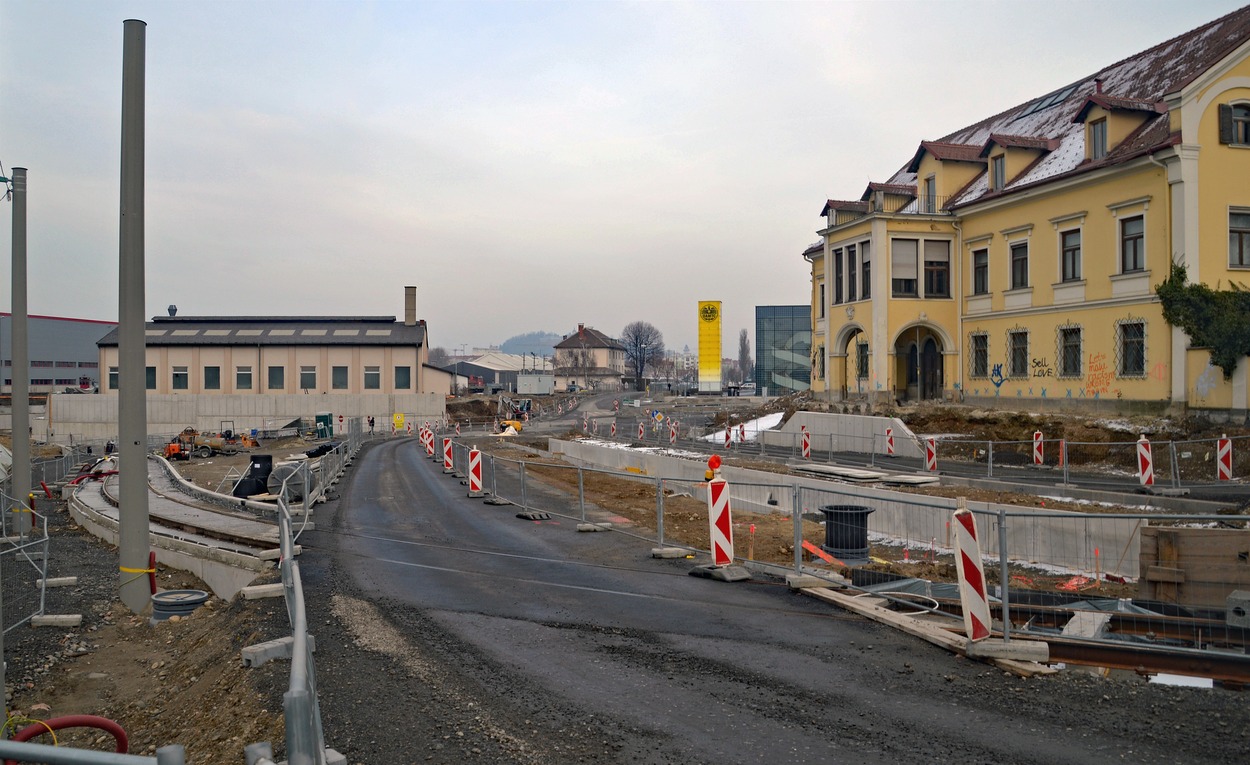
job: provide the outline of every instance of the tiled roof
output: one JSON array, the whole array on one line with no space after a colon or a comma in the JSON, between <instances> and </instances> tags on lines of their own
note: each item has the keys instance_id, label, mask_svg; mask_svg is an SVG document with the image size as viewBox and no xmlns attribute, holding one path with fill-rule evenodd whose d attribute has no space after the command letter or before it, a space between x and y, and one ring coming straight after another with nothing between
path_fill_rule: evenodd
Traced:
<instances>
[{"instance_id":1,"label":"tiled roof","mask_svg":"<svg viewBox=\"0 0 1250 765\"><path fill-rule=\"evenodd\" d=\"M897 182L883 183L870 182L860 200L865 202L873 192L880 191L888 194L905 195L915 196L916 192L916 188L913 175L913 183L910 184Z\"/></svg>"},{"instance_id":2,"label":"tiled roof","mask_svg":"<svg viewBox=\"0 0 1250 765\"><path fill-rule=\"evenodd\" d=\"M1060 143L1059 139L1040 136L1025 136L1005 134L991 134L980 152L980 156L984 157L988 156L993 145L997 145L1005 148L1019 148L1034 149L1048 152L1053 151L1059 147Z\"/></svg>"},{"instance_id":3,"label":"tiled roof","mask_svg":"<svg viewBox=\"0 0 1250 765\"><path fill-rule=\"evenodd\" d=\"M1176 141L1167 125L1169 118L1158 113L1158 104L1209 69L1250 39L1250 5L1114 64L1052 92L982 120L938 139L935 144L984 146L996 137L1012 136L1045 141L1053 147L1026 171L1010 181L1005 190L993 192L995 196L1093 167L1103 166L1170 147ZM1071 119L1094 97L1110 108L1130 108L1148 113L1145 125L1103 159L1094 164L1085 160L1084 127ZM949 206L967 205L991 194L984 176L968 185ZM869 191L914 185L915 171L909 161L883 184L869 184Z\"/></svg>"},{"instance_id":4,"label":"tiled roof","mask_svg":"<svg viewBox=\"0 0 1250 765\"><path fill-rule=\"evenodd\" d=\"M614 339L591 327L584 326L553 346L557 349L596 348L622 349L621 345Z\"/></svg>"},{"instance_id":5,"label":"tiled roof","mask_svg":"<svg viewBox=\"0 0 1250 765\"><path fill-rule=\"evenodd\" d=\"M933 141L922 141L920 146L910 163L908 168L909 172L917 172L923 156L926 152L943 161L960 161L978 163L983 163L980 153L981 147L977 145L956 144Z\"/></svg>"},{"instance_id":6,"label":"tiled roof","mask_svg":"<svg viewBox=\"0 0 1250 765\"><path fill-rule=\"evenodd\" d=\"M822 217L827 215L830 210L850 210L860 212L867 212L868 208L868 202L861 200L832 200L827 201L821 212Z\"/></svg>"},{"instance_id":7,"label":"tiled roof","mask_svg":"<svg viewBox=\"0 0 1250 765\"><path fill-rule=\"evenodd\" d=\"M807 247L802 254L804 257L823 252L824 240L815 242Z\"/></svg>"}]
</instances>

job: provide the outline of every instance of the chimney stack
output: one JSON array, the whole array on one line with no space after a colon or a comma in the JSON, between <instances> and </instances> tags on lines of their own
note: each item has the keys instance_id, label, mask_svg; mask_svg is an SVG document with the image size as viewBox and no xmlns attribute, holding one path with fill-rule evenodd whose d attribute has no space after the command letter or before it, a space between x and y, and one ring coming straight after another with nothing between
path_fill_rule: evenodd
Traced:
<instances>
[{"instance_id":1,"label":"chimney stack","mask_svg":"<svg viewBox=\"0 0 1250 765\"><path fill-rule=\"evenodd\" d=\"M404 322L405 326L414 326L417 324L416 317L416 286L405 286L405 307Z\"/></svg>"},{"instance_id":2,"label":"chimney stack","mask_svg":"<svg viewBox=\"0 0 1250 765\"><path fill-rule=\"evenodd\" d=\"M578 334L579 338L583 337L584 335L584 324L579 322L578 327Z\"/></svg>"}]
</instances>

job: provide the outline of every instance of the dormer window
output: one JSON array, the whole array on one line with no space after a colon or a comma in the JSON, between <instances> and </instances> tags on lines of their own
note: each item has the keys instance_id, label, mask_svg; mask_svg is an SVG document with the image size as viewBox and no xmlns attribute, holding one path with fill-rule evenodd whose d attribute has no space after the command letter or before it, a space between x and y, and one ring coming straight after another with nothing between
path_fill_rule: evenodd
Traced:
<instances>
[{"instance_id":1,"label":"dormer window","mask_svg":"<svg viewBox=\"0 0 1250 765\"><path fill-rule=\"evenodd\" d=\"M1222 144L1250 146L1250 104L1241 103L1239 104L1220 104L1219 109L1219 139Z\"/></svg>"},{"instance_id":2,"label":"dormer window","mask_svg":"<svg viewBox=\"0 0 1250 765\"><path fill-rule=\"evenodd\" d=\"M1108 152L1107 135L1107 124L1106 119L1100 119L1090 123L1089 128L1089 155L1092 160L1099 160L1105 158Z\"/></svg>"},{"instance_id":3,"label":"dormer window","mask_svg":"<svg viewBox=\"0 0 1250 765\"><path fill-rule=\"evenodd\" d=\"M991 158L990 165L991 174L990 183L991 190L1002 190L1005 185L1005 155L1000 154Z\"/></svg>"}]
</instances>

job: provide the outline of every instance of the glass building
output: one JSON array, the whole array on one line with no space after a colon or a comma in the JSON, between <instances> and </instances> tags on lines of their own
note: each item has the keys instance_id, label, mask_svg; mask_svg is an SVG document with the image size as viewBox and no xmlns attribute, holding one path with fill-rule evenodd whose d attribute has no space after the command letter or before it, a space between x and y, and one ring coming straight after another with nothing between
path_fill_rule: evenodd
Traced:
<instances>
[{"instance_id":1,"label":"glass building","mask_svg":"<svg viewBox=\"0 0 1250 765\"><path fill-rule=\"evenodd\" d=\"M811 353L812 333L810 305L756 306L754 382L761 394L781 395L809 389L811 378Z\"/></svg>"}]
</instances>

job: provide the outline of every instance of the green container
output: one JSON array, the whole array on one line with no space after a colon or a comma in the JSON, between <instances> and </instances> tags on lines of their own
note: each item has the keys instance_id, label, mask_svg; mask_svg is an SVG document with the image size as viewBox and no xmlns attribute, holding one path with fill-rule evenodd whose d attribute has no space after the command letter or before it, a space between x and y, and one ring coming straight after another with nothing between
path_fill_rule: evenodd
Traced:
<instances>
[{"instance_id":1,"label":"green container","mask_svg":"<svg viewBox=\"0 0 1250 765\"><path fill-rule=\"evenodd\" d=\"M331 412L320 412L315 414L315 429L318 438L324 438L328 439L333 437L333 417Z\"/></svg>"}]
</instances>

